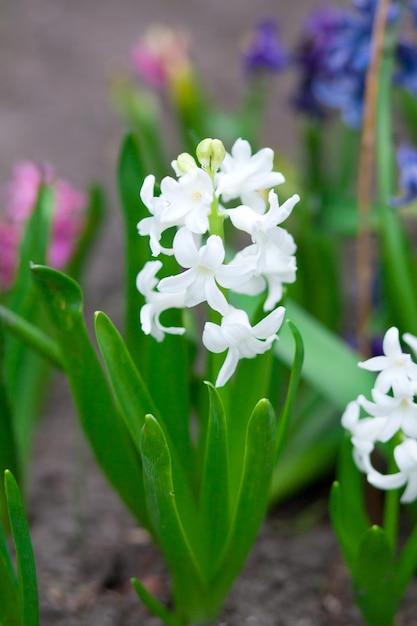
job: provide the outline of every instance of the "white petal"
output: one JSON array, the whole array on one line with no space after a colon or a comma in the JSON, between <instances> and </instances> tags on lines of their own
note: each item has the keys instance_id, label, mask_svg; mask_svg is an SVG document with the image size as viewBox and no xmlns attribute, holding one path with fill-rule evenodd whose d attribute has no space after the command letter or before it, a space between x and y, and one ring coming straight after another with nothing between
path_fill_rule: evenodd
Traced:
<instances>
[{"instance_id":1,"label":"white petal","mask_svg":"<svg viewBox=\"0 0 417 626\"><path fill-rule=\"evenodd\" d=\"M414 472L408 476L408 480L406 488L403 493L400 499L400 503L410 503L414 501L417 497L417 472Z\"/></svg>"},{"instance_id":2,"label":"white petal","mask_svg":"<svg viewBox=\"0 0 417 626\"><path fill-rule=\"evenodd\" d=\"M350 431L354 430L354 428L359 420L360 410L359 405L357 401L352 401L348 403L348 404L342 416L341 420L342 426L346 429Z\"/></svg>"},{"instance_id":3,"label":"white petal","mask_svg":"<svg viewBox=\"0 0 417 626\"><path fill-rule=\"evenodd\" d=\"M206 245L200 249L200 256L199 263L204 266L210 268L216 268L223 263L225 256L225 251L223 242L220 236L216 235L211 235L208 239Z\"/></svg>"},{"instance_id":4,"label":"white petal","mask_svg":"<svg viewBox=\"0 0 417 626\"><path fill-rule=\"evenodd\" d=\"M399 339L399 330L395 327L391 327L386 333L383 340L383 353L389 357L394 358L402 354L402 350Z\"/></svg>"},{"instance_id":5,"label":"white petal","mask_svg":"<svg viewBox=\"0 0 417 626\"><path fill-rule=\"evenodd\" d=\"M219 372L216 382L216 387L218 388L224 386L234 373L236 369L239 359L239 354L238 350L232 347L229 350L225 360Z\"/></svg>"},{"instance_id":6,"label":"white petal","mask_svg":"<svg viewBox=\"0 0 417 626\"><path fill-rule=\"evenodd\" d=\"M149 175L145 177L145 178L140 191L140 197L144 205L153 213L152 209L152 202L154 195L155 175Z\"/></svg>"},{"instance_id":7,"label":"white petal","mask_svg":"<svg viewBox=\"0 0 417 626\"><path fill-rule=\"evenodd\" d=\"M183 291L188 289L194 278L194 273L192 269L191 270L187 270L177 275L163 278L159 283L158 288L161 293L175 293Z\"/></svg>"},{"instance_id":8,"label":"white petal","mask_svg":"<svg viewBox=\"0 0 417 626\"><path fill-rule=\"evenodd\" d=\"M368 482L377 488L387 490L396 489L403 486L407 480L407 476L401 472L398 473L385 475L381 474L375 470L368 473L367 478Z\"/></svg>"},{"instance_id":9,"label":"white petal","mask_svg":"<svg viewBox=\"0 0 417 626\"><path fill-rule=\"evenodd\" d=\"M258 338L266 339L273 335L276 335L282 324L285 314L285 308L281 306L273 311L262 320L253 327L253 335Z\"/></svg>"},{"instance_id":10,"label":"white petal","mask_svg":"<svg viewBox=\"0 0 417 626\"><path fill-rule=\"evenodd\" d=\"M229 347L222 333L222 330L220 326L211 322L206 322L204 328L202 337L203 345L211 352L216 353L220 353L225 351Z\"/></svg>"},{"instance_id":11,"label":"white petal","mask_svg":"<svg viewBox=\"0 0 417 626\"><path fill-rule=\"evenodd\" d=\"M187 228L181 228L176 232L173 242L173 246L175 258L182 267L187 268L193 267L199 263L199 256L193 235Z\"/></svg>"},{"instance_id":12,"label":"white petal","mask_svg":"<svg viewBox=\"0 0 417 626\"><path fill-rule=\"evenodd\" d=\"M205 280L205 298L212 309L219 312L220 314L225 315L227 314L229 309L229 305L224 295L218 287L213 277Z\"/></svg>"}]
</instances>

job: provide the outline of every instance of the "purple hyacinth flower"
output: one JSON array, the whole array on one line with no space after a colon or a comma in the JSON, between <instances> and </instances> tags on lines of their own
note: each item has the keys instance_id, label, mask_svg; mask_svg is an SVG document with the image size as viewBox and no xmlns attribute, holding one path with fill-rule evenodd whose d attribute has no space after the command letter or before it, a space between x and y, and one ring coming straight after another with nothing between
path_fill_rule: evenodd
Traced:
<instances>
[{"instance_id":1,"label":"purple hyacinth flower","mask_svg":"<svg viewBox=\"0 0 417 626\"><path fill-rule=\"evenodd\" d=\"M406 42L401 42L397 44L396 55L396 59L398 68L394 76L394 82L411 92L412 94L417 95L417 46Z\"/></svg>"},{"instance_id":2,"label":"purple hyacinth flower","mask_svg":"<svg viewBox=\"0 0 417 626\"><path fill-rule=\"evenodd\" d=\"M389 204L395 208L401 207L411 202L417 198L417 149L414 148L407 144L401 144L397 150L397 163L399 170L399 186L402 192L401 196L390 199Z\"/></svg>"},{"instance_id":3,"label":"purple hyacinth flower","mask_svg":"<svg viewBox=\"0 0 417 626\"><path fill-rule=\"evenodd\" d=\"M333 39L337 34L340 27L343 14L340 10L330 7L319 9L309 16L305 24L304 35L295 55L294 60L300 71L300 80L296 91L292 99L292 103L295 109L312 117L321 118L326 117L326 111L323 105L318 99L315 92L315 82L319 77L328 76L326 61Z\"/></svg>"},{"instance_id":4,"label":"purple hyacinth flower","mask_svg":"<svg viewBox=\"0 0 417 626\"><path fill-rule=\"evenodd\" d=\"M301 84L302 89L294 102L298 108L316 103L316 111L321 110L319 105L339 109L346 124L354 129L361 126L363 110L364 89L366 74L370 59L372 30L377 6L377 0L354 0L352 9L330 13L330 9L322 9L311 17L308 26L311 33L309 47L305 47L303 61L306 76ZM391 21L397 18L398 10L395 0L393 0L388 18Z\"/></svg>"},{"instance_id":5,"label":"purple hyacinth flower","mask_svg":"<svg viewBox=\"0 0 417 626\"><path fill-rule=\"evenodd\" d=\"M280 71L288 66L290 59L289 53L284 48L279 40L278 31L278 26L273 20L265 19L259 23L253 36L243 53L243 59L245 70L251 74L256 74L262 72L275 72Z\"/></svg>"}]
</instances>

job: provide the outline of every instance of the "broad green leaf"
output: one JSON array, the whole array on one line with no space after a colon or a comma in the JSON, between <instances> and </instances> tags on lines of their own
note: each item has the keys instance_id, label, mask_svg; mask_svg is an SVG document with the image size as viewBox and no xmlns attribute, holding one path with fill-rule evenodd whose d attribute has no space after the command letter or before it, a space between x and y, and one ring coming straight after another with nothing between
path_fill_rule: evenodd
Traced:
<instances>
[{"instance_id":1,"label":"broad green leaf","mask_svg":"<svg viewBox=\"0 0 417 626\"><path fill-rule=\"evenodd\" d=\"M11 472L6 471L4 479L5 483L5 490L9 512L10 524L15 548L19 583L18 586L21 611L21 622L22 626L39 626L39 613L37 583L36 569L31 541L22 498L17 484Z\"/></svg>"},{"instance_id":2,"label":"broad green leaf","mask_svg":"<svg viewBox=\"0 0 417 626\"><path fill-rule=\"evenodd\" d=\"M184 442L181 432L177 431L175 421L171 420L167 423L159 413L141 376L135 365L121 336L108 317L104 313L100 312L95 315L95 328L99 347L105 363L115 397L119 405L134 444L140 453L140 433L143 426L146 414L151 413L155 415L164 428L170 443L174 477L177 478L177 500L181 509L186 511L189 519L184 520L187 527L195 526L195 507L189 483L189 477L186 473L187 466L184 461L190 461L191 449L191 444L188 432Z\"/></svg>"},{"instance_id":3,"label":"broad green leaf","mask_svg":"<svg viewBox=\"0 0 417 626\"><path fill-rule=\"evenodd\" d=\"M273 358L273 352L269 351L252 359L242 359L238 365L237 371L232 380L220 390L220 396L223 402L227 417L229 450L230 488L234 494L239 489L243 464L248 423L253 409L259 399L267 396L270 384ZM221 359L224 360L224 354Z\"/></svg>"},{"instance_id":4,"label":"broad green leaf","mask_svg":"<svg viewBox=\"0 0 417 626\"><path fill-rule=\"evenodd\" d=\"M193 611L199 604L206 593L204 579L193 548L184 530L177 506L175 487L173 479L170 453L166 439L162 430L156 419L148 414L141 435L141 446L145 489L149 514L159 543L171 572L177 609L180 613L185 610Z\"/></svg>"},{"instance_id":5,"label":"broad green leaf","mask_svg":"<svg viewBox=\"0 0 417 626\"><path fill-rule=\"evenodd\" d=\"M205 568L210 575L216 568L230 528L229 464L228 459L227 423L220 397L216 390L211 384L207 382L210 400L208 422L206 434L206 442L202 467L202 472L200 499L201 520L207 537Z\"/></svg>"},{"instance_id":6,"label":"broad green leaf","mask_svg":"<svg viewBox=\"0 0 417 626\"><path fill-rule=\"evenodd\" d=\"M242 567L250 549L254 542L266 512L269 496L271 477L275 460L276 418L273 410L268 400L264 399L258 402L254 409L248 424L245 448L244 462L239 491L235 500L235 505L232 513L229 537L216 573L213 575L212 583L214 587L213 594L218 594L220 601L222 601Z\"/></svg>"},{"instance_id":7,"label":"broad green leaf","mask_svg":"<svg viewBox=\"0 0 417 626\"><path fill-rule=\"evenodd\" d=\"M374 379L372 373L357 366L359 356L354 352L340 339L313 318L290 298L286 300L287 318L295 324L303 339L305 354L302 374L302 378L318 391L337 408L343 411L348 403L361 393L366 394L373 387ZM280 341L275 344L274 353L290 367L293 361L293 354L292 339L288 328L283 327L280 336Z\"/></svg>"},{"instance_id":8,"label":"broad green leaf","mask_svg":"<svg viewBox=\"0 0 417 626\"><path fill-rule=\"evenodd\" d=\"M393 626L396 612L401 598L393 584L393 577L394 565L392 548L384 530L377 526L371 526L364 534L358 545L357 557L352 570L352 575L356 600L365 618L370 626Z\"/></svg>"},{"instance_id":9,"label":"broad green leaf","mask_svg":"<svg viewBox=\"0 0 417 626\"><path fill-rule=\"evenodd\" d=\"M98 462L108 479L113 485L134 515L145 524L147 523L144 503L139 498L142 481L142 476L139 459L128 431L115 405L112 395L95 351L88 336L83 317L82 293L80 288L74 280L55 270L41 266L32 267L34 281L43 302L48 311L62 355L65 369L79 414L82 426L91 445Z\"/></svg>"},{"instance_id":10,"label":"broad green leaf","mask_svg":"<svg viewBox=\"0 0 417 626\"><path fill-rule=\"evenodd\" d=\"M144 382L131 357L126 345L121 336L109 318L102 312L95 312L95 328L98 345L102 354L115 396L120 406L133 441L139 450L140 433L144 423L146 414L151 413L155 415L160 419L155 405Z\"/></svg>"},{"instance_id":11,"label":"broad green leaf","mask_svg":"<svg viewBox=\"0 0 417 626\"><path fill-rule=\"evenodd\" d=\"M147 590L141 582L137 579L133 578L131 581L138 596L143 603L153 615L155 615L161 619L167 626L181 626L178 621L175 615L171 613L151 594Z\"/></svg>"}]
</instances>

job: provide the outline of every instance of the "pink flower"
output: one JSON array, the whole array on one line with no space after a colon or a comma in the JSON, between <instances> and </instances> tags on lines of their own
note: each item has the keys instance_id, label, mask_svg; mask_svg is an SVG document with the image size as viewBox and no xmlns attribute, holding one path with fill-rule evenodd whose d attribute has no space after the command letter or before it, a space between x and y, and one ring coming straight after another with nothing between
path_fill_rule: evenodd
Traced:
<instances>
[{"instance_id":1,"label":"pink flower","mask_svg":"<svg viewBox=\"0 0 417 626\"><path fill-rule=\"evenodd\" d=\"M183 32L159 25L156 25L148 29L143 38L132 47L131 54L131 59L134 71L142 79L151 87L158 90L164 88L168 83L173 82L181 76L188 73L191 67L189 55L189 37Z\"/></svg>"},{"instance_id":2,"label":"pink flower","mask_svg":"<svg viewBox=\"0 0 417 626\"><path fill-rule=\"evenodd\" d=\"M53 168L48 164L41 167L31 162L22 161L16 164L13 170L11 179L5 188L4 195L3 218L0 217L0 292L11 289L19 262L19 249L27 222L35 207L40 184L44 181L51 186L54 194L54 212L52 222L51 240L47 258L48 263L57 269L64 269L70 260L75 250L77 241L85 226L85 212L87 200L85 194L72 186L68 181L61 179L55 179Z\"/></svg>"}]
</instances>

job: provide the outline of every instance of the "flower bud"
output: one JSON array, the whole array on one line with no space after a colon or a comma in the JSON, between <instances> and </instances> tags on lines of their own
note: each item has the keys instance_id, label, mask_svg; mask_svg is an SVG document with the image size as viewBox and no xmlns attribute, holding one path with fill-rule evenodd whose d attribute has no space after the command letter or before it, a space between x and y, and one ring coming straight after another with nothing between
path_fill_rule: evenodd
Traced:
<instances>
[{"instance_id":1,"label":"flower bud","mask_svg":"<svg viewBox=\"0 0 417 626\"><path fill-rule=\"evenodd\" d=\"M194 158L188 153L183 152L179 155L176 161L176 168L180 174L186 174L198 168Z\"/></svg>"},{"instance_id":2,"label":"flower bud","mask_svg":"<svg viewBox=\"0 0 417 626\"><path fill-rule=\"evenodd\" d=\"M196 152L198 159L203 168L212 173L216 172L226 156L225 148L222 142L218 139L206 138L198 144Z\"/></svg>"}]
</instances>

